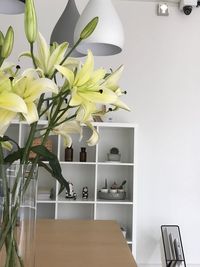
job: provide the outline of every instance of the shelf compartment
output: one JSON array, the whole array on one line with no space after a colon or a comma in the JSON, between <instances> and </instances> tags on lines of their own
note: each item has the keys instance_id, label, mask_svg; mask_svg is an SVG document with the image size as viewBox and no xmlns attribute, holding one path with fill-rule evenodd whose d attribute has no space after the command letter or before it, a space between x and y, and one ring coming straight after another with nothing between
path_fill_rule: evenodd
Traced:
<instances>
[{"instance_id":1,"label":"shelf compartment","mask_svg":"<svg viewBox=\"0 0 200 267\"><path fill-rule=\"evenodd\" d=\"M98 165L103 165L108 166L106 165L117 166L134 166L134 163L119 162L107 161L103 162L98 162Z\"/></svg>"},{"instance_id":2,"label":"shelf compartment","mask_svg":"<svg viewBox=\"0 0 200 267\"><path fill-rule=\"evenodd\" d=\"M67 204L65 203L58 204L58 219L88 219L86 220L92 219L90 220L94 219L94 205L92 204L87 204L73 203L68 202Z\"/></svg>"},{"instance_id":3,"label":"shelf compartment","mask_svg":"<svg viewBox=\"0 0 200 267\"><path fill-rule=\"evenodd\" d=\"M115 200L116 201L111 200L107 200L97 199L97 204L108 204L119 205L117 204L126 205L133 205L133 202L125 200L117 200L119 201Z\"/></svg>"},{"instance_id":4,"label":"shelf compartment","mask_svg":"<svg viewBox=\"0 0 200 267\"><path fill-rule=\"evenodd\" d=\"M27 141L29 132L30 130L30 126L26 124L21 124L21 145L24 146L26 141ZM56 156L58 153L58 136L54 135L53 136L49 136L48 139L52 141L52 151ZM44 125L39 125L38 124L37 129L41 129L42 132L42 128L46 126ZM39 137L40 135L40 131L38 131L37 134L36 139L38 135Z\"/></svg>"},{"instance_id":5,"label":"shelf compartment","mask_svg":"<svg viewBox=\"0 0 200 267\"><path fill-rule=\"evenodd\" d=\"M130 205L123 205L119 204L117 205L113 204L109 204L107 203L103 205L98 203L97 206L96 220L116 220L119 224L122 227L127 230L126 238L130 243L132 240L132 206Z\"/></svg>"},{"instance_id":6,"label":"shelf compartment","mask_svg":"<svg viewBox=\"0 0 200 267\"><path fill-rule=\"evenodd\" d=\"M132 166L106 165L99 165L98 168L97 184L97 188L98 192L101 188L103 188L105 184L105 179L107 179L108 188L115 182L119 185L124 181L122 180L126 180L126 185L125 183L124 188L126 192L126 197L125 201L130 202L134 201L133 200L133 175L134 167Z\"/></svg>"},{"instance_id":7,"label":"shelf compartment","mask_svg":"<svg viewBox=\"0 0 200 267\"><path fill-rule=\"evenodd\" d=\"M6 130L6 135L10 137L12 139L18 143L19 143L19 131L20 125L17 123L12 123L8 128L7 132Z\"/></svg>"},{"instance_id":8,"label":"shelf compartment","mask_svg":"<svg viewBox=\"0 0 200 267\"><path fill-rule=\"evenodd\" d=\"M46 218L53 219L55 218L55 203L41 203L37 202L37 218L42 219Z\"/></svg>"},{"instance_id":9,"label":"shelf compartment","mask_svg":"<svg viewBox=\"0 0 200 267\"><path fill-rule=\"evenodd\" d=\"M90 198L86 199L78 198L76 200L72 199L67 199L63 197L58 196L58 203L75 204L79 203L80 204L94 204L94 200Z\"/></svg>"},{"instance_id":10,"label":"shelf compartment","mask_svg":"<svg viewBox=\"0 0 200 267\"><path fill-rule=\"evenodd\" d=\"M82 191L83 187L88 187L88 195L89 199L94 200L94 196L95 178L95 165L76 165L74 168L74 165L65 164L61 164L63 175L65 174L65 179L73 184L74 188L74 191L77 195L77 199L81 199L82 197ZM65 191L63 191L60 195L61 199L65 199Z\"/></svg>"},{"instance_id":11,"label":"shelf compartment","mask_svg":"<svg viewBox=\"0 0 200 267\"><path fill-rule=\"evenodd\" d=\"M56 196L56 180L51 175L48 171L41 167L39 167L38 176L38 191L37 202L50 202L50 203L55 200ZM50 191L53 187L54 193L54 199L50 199L50 197L45 198L41 197L40 197L39 193L41 188L43 190L44 188L48 190L49 192L49 197L50 195Z\"/></svg>"},{"instance_id":12,"label":"shelf compartment","mask_svg":"<svg viewBox=\"0 0 200 267\"><path fill-rule=\"evenodd\" d=\"M60 161L60 164L65 165L94 165L97 163L93 162L79 162L71 161L73 162Z\"/></svg>"},{"instance_id":13,"label":"shelf compartment","mask_svg":"<svg viewBox=\"0 0 200 267\"><path fill-rule=\"evenodd\" d=\"M73 161L75 162L79 162L80 160L80 155L81 147L86 147L87 157L87 162L95 162L96 160L96 147L94 146L88 146L86 142L90 137L92 133L92 131L86 127L83 127L83 137L81 141L79 141L80 136L78 135L80 134L74 134L70 135L72 139L73 155ZM64 139L62 138L60 138L60 161L64 162L65 160L65 152Z\"/></svg>"},{"instance_id":14,"label":"shelf compartment","mask_svg":"<svg viewBox=\"0 0 200 267\"><path fill-rule=\"evenodd\" d=\"M98 161L101 162L107 162L108 158L107 159L107 154L109 153L111 148L114 147L118 148L121 155L121 163L134 163L133 149L134 145L134 128L114 127L99 127L100 138L98 146Z\"/></svg>"}]
</instances>

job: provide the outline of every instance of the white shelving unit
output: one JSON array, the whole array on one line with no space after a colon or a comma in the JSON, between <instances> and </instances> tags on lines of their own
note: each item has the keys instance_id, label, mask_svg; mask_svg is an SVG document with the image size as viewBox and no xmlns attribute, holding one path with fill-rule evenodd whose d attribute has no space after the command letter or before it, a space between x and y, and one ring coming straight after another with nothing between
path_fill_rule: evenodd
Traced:
<instances>
[{"instance_id":1,"label":"white shelving unit","mask_svg":"<svg viewBox=\"0 0 200 267\"><path fill-rule=\"evenodd\" d=\"M93 124L100 134L100 138L99 142L96 146L90 147L86 146L86 141L91 135L90 129L84 127L83 134L83 140L79 142L79 136L73 136L73 147L74 153L73 162L65 162L64 158L65 150L63 143L63 138L54 136L49 138L53 138L53 152L57 154L59 160L62 168L63 176L74 185L74 189L77 194L77 200L70 200L65 198L65 191L58 195L59 185L49 174L46 170L40 168L39 173L38 187L54 188L56 195L54 200L48 199L37 201L38 218L67 219L78 219L111 220L109 219L117 220L119 224L127 230L127 241L134 255L136 255L136 249L135 245L136 235L136 187L135 154L135 146L136 142L137 126L133 124L123 123L107 123L101 122ZM126 199L121 201L113 200L103 200L98 198L98 190L104 186L106 178L109 186L115 182L120 185L124 179L128 182L125 185L126 195ZM9 128L7 134L18 142L22 147L29 129L25 123L13 122ZM121 155L121 162L111 162L107 161L107 154L112 147L117 147ZM87 162L79 162L80 147L86 147L87 155ZM88 187L89 196L87 200L82 199L82 189L84 186ZM40 126L45 125L46 121L40 121Z\"/></svg>"}]
</instances>

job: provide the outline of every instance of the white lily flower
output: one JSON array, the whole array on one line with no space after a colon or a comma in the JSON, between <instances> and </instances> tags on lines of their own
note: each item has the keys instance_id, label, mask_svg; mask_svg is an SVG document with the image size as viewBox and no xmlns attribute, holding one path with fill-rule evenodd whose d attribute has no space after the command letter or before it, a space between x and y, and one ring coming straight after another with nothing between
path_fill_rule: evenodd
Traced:
<instances>
[{"instance_id":1,"label":"white lily flower","mask_svg":"<svg viewBox=\"0 0 200 267\"><path fill-rule=\"evenodd\" d=\"M17 79L17 78L13 80L13 91L23 99L26 104L27 108L27 112L26 113L22 112L23 115L28 123L30 124L38 120L39 119L37 110L36 101L43 93L50 92L57 94L58 92L58 88L56 84L51 80L47 78L35 78L37 71L35 70L28 70L22 74L22 77Z\"/></svg>"},{"instance_id":2,"label":"white lily flower","mask_svg":"<svg viewBox=\"0 0 200 267\"><path fill-rule=\"evenodd\" d=\"M82 106L82 110L86 114L82 116L87 118L89 113L90 115L94 110L94 104L108 104L113 103L117 101L117 96L112 90L105 88L103 90L100 87L105 76L106 72L103 68L94 71L94 59L91 51L89 49L87 58L83 66L77 70L76 74L71 70L69 68L57 65L56 68L67 80L71 91L71 98L69 104L71 106ZM85 121L85 119L82 120Z\"/></svg>"},{"instance_id":3,"label":"white lily flower","mask_svg":"<svg viewBox=\"0 0 200 267\"><path fill-rule=\"evenodd\" d=\"M57 126L52 130L51 135L61 135L64 139L64 146L66 147L70 147L72 144L72 139L70 135L78 133L80 136L80 141L82 138L82 127L81 127L79 122L75 120L71 120L73 121L67 121L63 123L62 123L58 126Z\"/></svg>"},{"instance_id":4,"label":"white lily flower","mask_svg":"<svg viewBox=\"0 0 200 267\"><path fill-rule=\"evenodd\" d=\"M118 96L117 100L113 103L111 104L119 108L126 109L124 110L130 111L130 108L123 102L119 99L119 96L123 95L123 93L121 89L118 84L119 80L124 69L124 67L122 64L117 70L113 72L108 76L106 77L104 82L102 84L102 90L105 87L111 90L116 93L117 97Z\"/></svg>"},{"instance_id":5,"label":"white lily flower","mask_svg":"<svg viewBox=\"0 0 200 267\"><path fill-rule=\"evenodd\" d=\"M9 126L11 122L15 117L17 113L21 113L27 114L27 107L23 99L18 95L13 92L13 88L10 79L5 75L1 72L0 73L0 134L2 137Z\"/></svg>"},{"instance_id":6,"label":"white lily flower","mask_svg":"<svg viewBox=\"0 0 200 267\"><path fill-rule=\"evenodd\" d=\"M53 49L50 49L44 37L43 37L41 33L38 33L37 42L38 55L34 57L37 67L43 70L44 76L49 77L51 77L53 74L55 70L55 65L59 65L62 61L64 58L66 51L68 47L68 43L66 42L63 43L59 45ZM31 57L31 56L30 52L25 52L20 55L20 57L22 56L26 56Z\"/></svg>"}]
</instances>

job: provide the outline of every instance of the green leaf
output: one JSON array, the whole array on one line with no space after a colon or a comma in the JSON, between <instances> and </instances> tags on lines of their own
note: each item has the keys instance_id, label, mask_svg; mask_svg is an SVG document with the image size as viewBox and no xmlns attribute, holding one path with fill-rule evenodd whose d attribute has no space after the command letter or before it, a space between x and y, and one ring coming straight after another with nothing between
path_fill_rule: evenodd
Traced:
<instances>
[{"instance_id":1,"label":"green leaf","mask_svg":"<svg viewBox=\"0 0 200 267\"><path fill-rule=\"evenodd\" d=\"M4 159L5 163L10 163L11 165L14 161L21 160L23 156L24 152L24 148L19 148L19 149L11 154L10 154Z\"/></svg>"},{"instance_id":2,"label":"green leaf","mask_svg":"<svg viewBox=\"0 0 200 267\"><path fill-rule=\"evenodd\" d=\"M49 161L49 166L48 166L44 163L40 161L38 164L43 167L60 183L61 187L59 191L59 195L65 188L68 192L69 190L69 184L63 176L62 173L62 169L61 169L59 161L56 155L49 151L46 147L42 145L38 145L31 148L31 151L44 158L45 158L45 160Z\"/></svg>"},{"instance_id":3,"label":"green leaf","mask_svg":"<svg viewBox=\"0 0 200 267\"><path fill-rule=\"evenodd\" d=\"M96 17L92 19L85 27L82 31L80 35L80 39L83 40L87 38L92 34L96 27L98 23L99 19L100 18Z\"/></svg>"},{"instance_id":4,"label":"green leaf","mask_svg":"<svg viewBox=\"0 0 200 267\"><path fill-rule=\"evenodd\" d=\"M38 155L44 158L46 158L44 159L48 161L55 158L57 157L44 146L42 145L39 145L31 147L31 151L32 151Z\"/></svg>"}]
</instances>

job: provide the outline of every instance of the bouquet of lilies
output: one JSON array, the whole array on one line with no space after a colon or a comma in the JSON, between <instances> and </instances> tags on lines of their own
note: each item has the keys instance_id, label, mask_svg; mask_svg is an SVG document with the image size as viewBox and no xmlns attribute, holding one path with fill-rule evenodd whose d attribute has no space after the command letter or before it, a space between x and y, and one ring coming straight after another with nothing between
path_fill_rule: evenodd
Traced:
<instances>
[{"instance_id":1,"label":"bouquet of lilies","mask_svg":"<svg viewBox=\"0 0 200 267\"><path fill-rule=\"evenodd\" d=\"M103 113L116 110L120 108L129 110L128 106L120 100L120 96L126 93L118 86L118 81L123 70L123 65L116 70L108 74L104 68L94 70L94 58L92 52L89 50L84 63L70 56L72 52L78 45L83 40L90 36L95 29L98 23L98 17L96 17L88 23L82 31L79 39L73 48L69 49L67 42L59 44L55 42L49 46L42 35L38 30L36 13L33 0L26 0L24 20L26 38L30 45L30 51L22 53L20 57L29 57L32 62L31 67L22 71L19 65L9 64L6 60L12 52L14 40L14 33L11 25L8 29L5 35L0 31L0 166L18 161L22 164L27 164L30 160L29 155L31 151L37 155L32 161L32 168L37 165L44 167L60 184L60 192L64 189L68 190L68 183L62 175L62 171L56 156L45 147L45 144L49 135L62 135L65 141L65 146L71 147L72 140L70 134L78 133L82 137L82 125L88 126L91 130L91 136L87 142L89 146L95 145L98 141L99 137L98 133L91 123L93 116L102 115ZM23 148L17 145L17 150L12 150L14 140L5 134L12 121L16 118L20 120L25 121L30 125L28 137ZM7 234L12 225L15 221L16 212L10 217L5 215L5 220L0 228L0 251L5 242ZM3 193L5 198L4 205L4 215L9 205L8 189L6 185L6 181L3 181ZM38 122L44 114L47 118L47 122L44 127L38 126ZM41 145L33 146L34 138L39 135L41 139ZM13 192L15 200L18 192L17 187L18 179L16 179ZM23 188L24 193L31 178L29 178ZM106 105L108 110L102 110L99 105ZM19 202L16 200L15 212L19 207ZM40 159L47 158L48 164L46 164ZM15 266L9 263L11 258L7 260L7 266ZM0 173L4 178L4 170L1 168Z\"/></svg>"}]
</instances>

